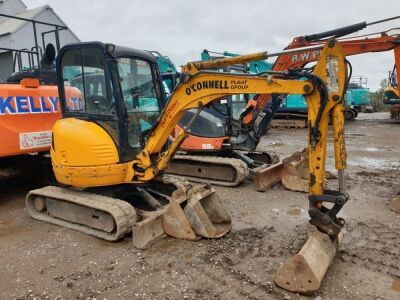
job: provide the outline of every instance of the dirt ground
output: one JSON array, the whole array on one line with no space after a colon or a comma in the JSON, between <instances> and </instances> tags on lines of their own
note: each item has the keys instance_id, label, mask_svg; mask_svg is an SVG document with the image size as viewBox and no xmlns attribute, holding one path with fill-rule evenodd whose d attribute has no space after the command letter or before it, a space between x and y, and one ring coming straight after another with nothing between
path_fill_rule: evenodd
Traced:
<instances>
[{"instance_id":1,"label":"dirt ground","mask_svg":"<svg viewBox=\"0 0 400 300\"><path fill-rule=\"evenodd\" d=\"M108 242L67 229L30 219L24 207L24 196L29 189L43 185L40 178L44 171L37 170L36 181L26 181L23 176L0 176L0 299L292 299L307 298L277 288L272 282L273 273L282 262L300 249L306 237L307 223L307 198L305 194L286 190L280 185L264 193L257 192L250 180L238 188L215 187L233 218L233 231L223 238L216 240L184 241L166 238L146 251L139 251L133 248L129 236L117 243ZM400 171L400 124L393 124L388 119L388 113L360 114L357 120L348 124L346 129L348 156L347 185L351 198L341 214L347 221L344 241L318 293L310 299L400 299L400 215L391 209L391 201L400 191L399 179ZM263 139L259 149L275 151L284 157L306 146L306 130L273 129ZM330 146L329 169L333 170L332 150Z\"/></svg>"}]
</instances>

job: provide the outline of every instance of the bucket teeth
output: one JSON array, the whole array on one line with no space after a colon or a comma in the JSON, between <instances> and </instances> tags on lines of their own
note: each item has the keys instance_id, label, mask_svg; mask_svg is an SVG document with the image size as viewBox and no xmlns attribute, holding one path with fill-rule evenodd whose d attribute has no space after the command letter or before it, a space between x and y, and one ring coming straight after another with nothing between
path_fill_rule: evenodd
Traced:
<instances>
[{"instance_id":1,"label":"bucket teeth","mask_svg":"<svg viewBox=\"0 0 400 300\"><path fill-rule=\"evenodd\" d=\"M343 238L343 233L341 232L338 238L333 241L331 239L328 235L321 232L314 226L310 225L307 241L299 252L299 253L285 261L277 271L274 276L274 282L277 286L295 293L306 294L312 294L319 290L322 281L330 265Z\"/></svg>"}]
</instances>

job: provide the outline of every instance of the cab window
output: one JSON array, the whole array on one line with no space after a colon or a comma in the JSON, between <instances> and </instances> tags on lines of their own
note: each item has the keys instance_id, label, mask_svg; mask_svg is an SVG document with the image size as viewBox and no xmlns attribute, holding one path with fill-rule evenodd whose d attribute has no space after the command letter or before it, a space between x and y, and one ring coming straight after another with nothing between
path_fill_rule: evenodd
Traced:
<instances>
[{"instance_id":1,"label":"cab window","mask_svg":"<svg viewBox=\"0 0 400 300\"><path fill-rule=\"evenodd\" d=\"M146 130L151 128L155 123L160 113L160 110L158 98L152 67L147 61L131 58L118 58L118 68L121 88L128 116L129 123L128 128L128 141L130 146L134 148L140 148L140 135Z\"/></svg>"},{"instance_id":2,"label":"cab window","mask_svg":"<svg viewBox=\"0 0 400 300\"><path fill-rule=\"evenodd\" d=\"M111 87L111 83L106 71L104 61L104 55L102 49L98 48L84 48L82 49L72 50L66 53L63 59L63 66L62 66L66 100L66 111L77 113L81 112L87 114L110 115L115 114L115 101Z\"/></svg>"}]
</instances>

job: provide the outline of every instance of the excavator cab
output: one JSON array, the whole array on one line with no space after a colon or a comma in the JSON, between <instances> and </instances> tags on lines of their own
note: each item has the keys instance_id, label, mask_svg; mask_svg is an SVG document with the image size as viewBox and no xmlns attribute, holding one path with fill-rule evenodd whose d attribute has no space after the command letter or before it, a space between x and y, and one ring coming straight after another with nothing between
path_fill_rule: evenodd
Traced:
<instances>
[{"instance_id":1,"label":"excavator cab","mask_svg":"<svg viewBox=\"0 0 400 300\"><path fill-rule=\"evenodd\" d=\"M61 101L64 118L73 117L79 119L88 119L100 125L112 138L118 153L118 163L126 162L133 159L144 145L143 134L155 124L162 108L161 79L154 56L148 52L100 43L88 43L81 45L73 44L63 48L58 57L58 79L60 87ZM71 90L79 94L78 98L71 94Z\"/></svg>"}]
</instances>

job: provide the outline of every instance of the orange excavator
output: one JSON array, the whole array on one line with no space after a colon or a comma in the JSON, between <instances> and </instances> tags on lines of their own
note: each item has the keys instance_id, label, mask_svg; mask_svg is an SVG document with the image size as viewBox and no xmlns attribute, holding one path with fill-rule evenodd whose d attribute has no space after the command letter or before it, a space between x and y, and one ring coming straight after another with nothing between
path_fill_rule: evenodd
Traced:
<instances>
[{"instance_id":1,"label":"orange excavator","mask_svg":"<svg viewBox=\"0 0 400 300\"><path fill-rule=\"evenodd\" d=\"M213 110L219 110L214 105L207 111L203 111L192 126L191 131L180 148L186 155L177 155L169 166L168 171L173 174L182 175L199 182L205 181L220 185L230 186L239 185L250 171L256 174L256 184L259 190L264 190L281 178L281 172L276 173L278 177L272 176L269 171L264 175L263 171L275 167L270 165L273 161L267 161L263 158L269 156L255 151L262 136L266 131L272 118L285 96L281 95L272 95L272 106L265 113L265 107L271 98L270 94L257 95L248 101L238 120L234 120L228 112L225 118L217 117ZM394 50L396 66L400 66L400 34L390 34L390 30L373 34L369 34L356 37L342 37L375 24L399 18L395 17L370 23L363 22L317 34L296 37L285 49L285 54L270 54L269 57L278 56L271 71L285 71L290 74L291 70L304 68L306 64L317 61L321 51L321 46L331 37L341 37L338 39L346 56L368 53ZM177 136L190 118L195 112L189 111L176 128L173 136ZM218 174L212 170L216 167L223 166L225 171ZM307 179L298 190L308 189ZM294 160L299 161L299 155L297 154L288 161ZM224 103L229 103L229 99L223 99ZM308 160L301 159L302 163ZM260 162L259 157L263 157Z\"/></svg>"}]
</instances>

